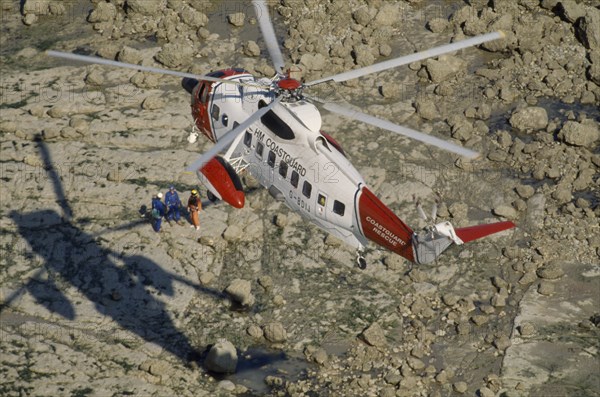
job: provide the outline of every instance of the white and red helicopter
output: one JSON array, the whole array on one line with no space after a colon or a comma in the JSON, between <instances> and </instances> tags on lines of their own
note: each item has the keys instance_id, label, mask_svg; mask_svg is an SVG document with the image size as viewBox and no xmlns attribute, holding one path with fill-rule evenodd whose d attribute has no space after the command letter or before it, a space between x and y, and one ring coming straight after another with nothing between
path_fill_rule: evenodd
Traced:
<instances>
[{"instance_id":1,"label":"white and red helicopter","mask_svg":"<svg viewBox=\"0 0 600 397\"><path fill-rule=\"evenodd\" d=\"M289 208L357 250L357 264L363 270L366 266L363 251L369 240L417 264L430 263L453 243L458 245L514 227L514 223L507 221L455 229L449 222L441 222L416 233L397 216L370 190L362 177L348 159L340 145L328 134L321 130L321 115L314 103L321 100L304 95L303 90L324 82L341 82L502 38L503 32L489 33L306 83L302 83L284 72L284 62L264 0L253 0L256 14L270 56L277 73L272 79L259 79L242 69L234 68L213 72L203 76L113 61L100 58L53 51L48 51L49 55L68 59L173 75L183 77L182 85L191 95L191 109L196 129L216 144L185 169L196 173L209 192L209 198L222 200L237 208L244 207L245 195L239 175L243 172L249 173L277 200L285 203ZM406 136L468 158L478 157L476 152L417 131L332 103L323 103L323 109ZM428 220L422 208L417 204L419 215ZM309 170L318 167L317 178ZM434 208L432 222L436 218Z\"/></svg>"}]
</instances>

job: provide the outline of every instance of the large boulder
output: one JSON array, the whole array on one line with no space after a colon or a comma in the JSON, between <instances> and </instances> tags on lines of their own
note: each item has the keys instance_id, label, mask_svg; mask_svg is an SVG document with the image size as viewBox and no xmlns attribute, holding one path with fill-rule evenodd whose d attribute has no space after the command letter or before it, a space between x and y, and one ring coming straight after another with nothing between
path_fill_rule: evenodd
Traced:
<instances>
[{"instance_id":1,"label":"large boulder","mask_svg":"<svg viewBox=\"0 0 600 397\"><path fill-rule=\"evenodd\" d=\"M600 138L600 131L597 123L591 120L583 122L569 121L565 123L558 135L558 137L568 144L576 146L592 147L595 142Z\"/></svg>"},{"instance_id":2,"label":"large boulder","mask_svg":"<svg viewBox=\"0 0 600 397\"><path fill-rule=\"evenodd\" d=\"M96 4L94 9L88 17L88 22L92 23L113 21L112 20L116 17L117 13L117 9L115 5L111 3L108 3L103 1Z\"/></svg>"},{"instance_id":3,"label":"large boulder","mask_svg":"<svg viewBox=\"0 0 600 397\"><path fill-rule=\"evenodd\" d=\"M152 16L156 16L159 11L165 8L166 4L166 0L127 0L127 13L138 13L144 15Z\"/></svg>"},{"instance_id":4,"label":"large boulder","mask_svg":"<svg viewBox=\"0 0 600 397\"><path fill-rule=\"evenodd\" d=\"M221 339L211 347L204 363L205 368L210 371L218 373L235 373L238 360L237 352L235 347L232 343L225 339Z\"/></svg>"},{"instance_id":5,"label":"large boulder","mask_svg":"<svg viewBox=\"0 0 600 397\"><path fill-rule=\"evenodd\" d=\"M462 70L466 67L466 63L458 57L450 55L443 55L435 59L429 59L426 63L426 69L432 82L439 83L452 77Z\"/></svg>"},{"instance_id":6,"label":"large boulder","mask_svg":"<svg viewBox=\"0 0 600 397\"><path fill-rule=\"evenodd\" d=\"M274 322L267 324L263 327L264 337L269 341L275 343L281 343L287 341L287 333L285 329L281 323L277 322Z\"/></svg>"},{"instance_id":7,"label":"large boulder","mask_svg":"<svg viewBox=\"0 0 600 397\"><path fill-rule=\"evenodd\" d=\"M591 50L600 50L600 9L590 8L587 12L585 16L580 19L577 24L577 32L580 39L587 48Z\"/></svg>"},{"instance_id":8,"label":"large boulder","mask_svg":"<svg viewBox=\"0 0 600 397\"><path fill-rule=\"evenodd\" d=\"M173 42L171 43L166 43L158 54L156 54L155 59L162 64L170 68L175 68L180 66L185 63L189 63L193 57L194 53L193 49L190 44L184 43Z\"/></svg>"},{"instance_id":9,"label":"large boulder","mask_svg":"<svg viewBox=\"0 0 600 397\"><path fill-rule=\"evenodd\" d=\"M527 107L514 111L509 121L511 126L521 131L532 130L538 130L545 129L548 124L548 116L546 110L541 107Z\"/></svg>"},{"instance_id":10,"label":"large boulder","mask_svg":"<svg viewBox=\"0 0 600 397\"><path fill-rule=\"evenodd\" d=\"M224 291L231 297L231 299L240 304L245 306L249 306L254 305L255 299L251 292L251 285L250 281L246 280L238 279L234 279L230 284Z\"/></svg>"}]
</instances>

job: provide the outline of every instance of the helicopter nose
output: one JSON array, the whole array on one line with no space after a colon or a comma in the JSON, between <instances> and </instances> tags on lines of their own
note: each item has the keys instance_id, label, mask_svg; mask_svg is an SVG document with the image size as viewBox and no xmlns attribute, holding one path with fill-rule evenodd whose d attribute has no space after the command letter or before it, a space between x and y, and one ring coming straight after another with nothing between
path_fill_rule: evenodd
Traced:
<instances>
[{"instance_id":1,"label":"helicopter nose","mask_svg":"<svg viewBox=\"0 0 600 397\"><path fill-rule=\"evenodd\" d=\"M192 94L193 90L198 83L198 80L191 78L187 78L187 77L182 79L182 83L181 84L184 89L190 94Z\"/></svg>"}]
</instances>

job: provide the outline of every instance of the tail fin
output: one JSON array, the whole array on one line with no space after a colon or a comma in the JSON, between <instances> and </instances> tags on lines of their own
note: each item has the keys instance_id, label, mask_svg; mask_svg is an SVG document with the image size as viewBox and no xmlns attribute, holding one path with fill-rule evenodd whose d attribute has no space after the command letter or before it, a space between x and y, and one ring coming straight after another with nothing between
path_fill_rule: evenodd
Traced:
<instances>
[{"instance_id":1,"label":"tail fin","mask_svg":"<svg viewBox=\"0 0 600 397\"><path fill-rule=\"evenodd\" d=\"M366 187L362 186L359 191L355 202L359 227L363 236L381 246L415 263L424 264L432 262L453 243L460 245L486 236L495 233L515 227L514 223L509 221L487 224L455 229L450 222L442 222L428 227L419 232L415 232L398 217Z\"/></svg>"}]
</instances>

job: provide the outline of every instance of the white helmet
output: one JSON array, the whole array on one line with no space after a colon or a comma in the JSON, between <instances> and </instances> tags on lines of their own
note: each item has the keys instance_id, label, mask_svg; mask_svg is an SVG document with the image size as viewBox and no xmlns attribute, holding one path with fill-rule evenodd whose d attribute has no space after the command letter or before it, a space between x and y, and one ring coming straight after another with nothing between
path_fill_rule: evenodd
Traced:
<instances>
[{"instance_id":1,"label":"white helmet","mask_svg":"<svg viewBox=\"0 0 600 397\"><path fill-rule=\"evenodd\" d=\"M163 195L160 191L157 195L158 198L161 199L162 199Z\"/></svg>"}]
</instances>

